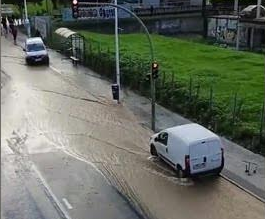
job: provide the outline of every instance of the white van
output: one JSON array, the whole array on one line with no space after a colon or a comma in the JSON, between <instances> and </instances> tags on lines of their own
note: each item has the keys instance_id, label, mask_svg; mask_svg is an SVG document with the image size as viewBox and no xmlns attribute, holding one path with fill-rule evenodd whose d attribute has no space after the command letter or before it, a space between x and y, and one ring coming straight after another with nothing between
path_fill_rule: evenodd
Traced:
<instances>
[{"instance_id":1,"label":"white van","mask_svg":"<svg viewBox=\"0 0 265 219\"><path fill-rule=\"evenodd\" d=\"M154 135L150 139L150 153L155 156L159 156L161 158L171 166L177 171L180 177L188 176L192 176L209 173L218 174L222 171L224 164L224 157L223 150L220 138L217 135L200 125L198 124L192 123L190 124L182 125L166 129Z\"/></svg>"},{"instance_id":2,"label":"white van","mask_svg":"<svg viewBox=\"0 0 265 219\"><path fill-rule=\"evenodd\" d=\"M39 37L32 37L34 38L30 38L26 39L24 51L25 51L26 55L25 60L26 58L26 62L29 66L29 64L38 63L44 63L47 65L49 65L49 58L47 50L41 38Z\"/></svg>"}]
</instances>

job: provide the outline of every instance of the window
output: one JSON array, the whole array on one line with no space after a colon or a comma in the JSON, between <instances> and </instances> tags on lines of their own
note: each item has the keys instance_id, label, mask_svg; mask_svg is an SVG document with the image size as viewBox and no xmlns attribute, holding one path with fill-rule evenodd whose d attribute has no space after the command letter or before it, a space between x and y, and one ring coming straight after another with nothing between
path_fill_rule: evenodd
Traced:
<instances>
[{"instance_id":1,"label":"window","mask_svg":"<svg viewBox=\"0 0 265 219\"><path fill-rule=\"evenodd\" d=\"M164 132L163 132L159 134L159 142L165 145L167 145L168 137L168 133Z\"/></svg>"},{"instance_id":2,"label":"window","mask_svg":"<svg viewBox=\"0 0 265 219\"><path fill-rule=\"evenodd\" d=\"M30 52L41 51L46 49L44 47L43 44L39 44L41 43L37 44L28 44L27 47L27 51Z\"/></svg>"}]
</instances>

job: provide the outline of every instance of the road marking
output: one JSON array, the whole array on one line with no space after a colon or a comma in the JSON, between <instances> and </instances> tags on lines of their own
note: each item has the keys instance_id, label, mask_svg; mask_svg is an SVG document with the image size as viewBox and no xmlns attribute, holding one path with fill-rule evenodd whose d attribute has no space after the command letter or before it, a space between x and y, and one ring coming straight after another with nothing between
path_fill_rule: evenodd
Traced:
<instances>
[{"instance_id":1,"label":"road marking","mask_svg":"<svg viewBox=\"0 0 265 219\"><path fill-rule=\"evenodd\" d=\"M35 165L32 165L32 168L36 173L43 186L45 187L48 196L50 196L50 197L56 206L55 206L64 219L72 219L65 208L64 207L60 202L53 192L52 191L48 184L41 174L40 172Z\"/></svg>"},{"instance_id":2,"label":"road marking","mask_svg":"<svg viewBox=\"0 0 265 219\"><path fill-rule=\"evenodd\" d=\"M73 209L72 205L70 204L66 198L64 198L62 199L68 209L71 209L69 210Z\"/></svg>"},{"instance_id":3,"label":"road marking","mask_svg":"<svg viewBox=\"0 0 265 219\"><path fill-rule=\"evenodd\" d=\"M60 74L61 74L61 71L56 68L55 67L50 65L49 67L54 71Z\"/></svg>"},{"instance_id":4,"label":"road marking","mask_svg":"<svg viewBox=\"0 0 265 219\"><path fill-rule=\"evenodd\" d=\"M9 155L14 154L14 152L8 145L6 141L2 141L4 142L1 141L1 149L2 154Z\"/></svg>"}]
</instances>

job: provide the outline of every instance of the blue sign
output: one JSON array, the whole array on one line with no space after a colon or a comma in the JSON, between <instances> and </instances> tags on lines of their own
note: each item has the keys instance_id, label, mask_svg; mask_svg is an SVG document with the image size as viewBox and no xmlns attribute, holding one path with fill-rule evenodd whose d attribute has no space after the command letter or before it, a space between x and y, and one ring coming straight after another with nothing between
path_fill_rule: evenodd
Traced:
<instances>
[{"instance_id":1,"label":"blue sign","mask_svg":"<svg viewBox=\"0 0 265 219\"><path fill-rule=\"evenodd\" d=\"M62 20L65 21L71 21L75 20L72 16L72 10L69 8L63 8L62 11Z\"/></svg>"}]
</instances>

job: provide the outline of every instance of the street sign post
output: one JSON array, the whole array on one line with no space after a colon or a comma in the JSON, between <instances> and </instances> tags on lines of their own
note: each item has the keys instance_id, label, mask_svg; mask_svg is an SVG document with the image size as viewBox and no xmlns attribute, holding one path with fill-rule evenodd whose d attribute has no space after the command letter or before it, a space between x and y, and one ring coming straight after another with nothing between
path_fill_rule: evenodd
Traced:
<instances>
[{"instance_id":1,"label":"street sign post","mask_svg":"<svg viewBox=\"0 0 265 219\"><path fill-rule=\"evenodd\" d=\"M117 98L117 102L120 103L120 94L119 96L120 90L120 75L119 56L119 46L118 27L118 9L119 8L115 7L115 45L116 63L116 82L118 90L117 91L118 93ZM72 10L73 18L79 18L80 16L79 7L83 7L83 3L95 3L99 4L103 3L107 3L109 1L103 0L91 0L87 1L81 0L72 0ZM115 0L114 3L115 6L117 6L117 0ZM89 5L85 6L88 7ZM98 14L97 15L98 17Z\"/></svg>"},{"instance_id":2,"label":"street sign post","mask_svg":"<svg viewBox=\"0 0 265 219\"><path fill-rule=\"evenodd\" d=\"M79 2L79 7L82 8L101 5L102 6L110 6L115 8L120 9L126 12L135 18L140 23L144 30L147 37L149 43L150 53L151 58L150 63L154 63L154 57L153 46L151 38L149 32L147 28L142 21L138 16L128 9L120 5L109 3L89 2L82 0L80 1ZM155 104L156 100L155 91L156 87L155 84L155 80L153 76L152 70L152 66L150 66L151 68L150 67L151 75L150 73L151 95L151 127L153 131L156 131L155 124L155 120L156 115L155 110ZM157 67L158 69L158 65L154 67Z\"/></svg>"}]
</instances>

